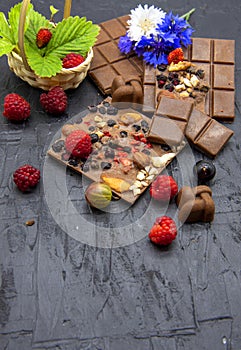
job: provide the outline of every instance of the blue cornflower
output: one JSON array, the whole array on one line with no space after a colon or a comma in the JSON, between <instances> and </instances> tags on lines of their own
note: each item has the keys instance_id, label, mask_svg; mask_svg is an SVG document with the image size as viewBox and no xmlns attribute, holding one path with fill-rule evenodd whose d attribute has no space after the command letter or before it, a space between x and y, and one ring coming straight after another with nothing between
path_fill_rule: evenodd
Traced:
<instances>
[{"instance_id":1,"label":"blue cornflower","mask_svg":"<svg viewBox=\"0 0 241 350\"><path fill-rule=\"evenodd\" d=\"M125 53L126 54L130 53L133 48L133 41L129 38L128 33L124 36L120 37L119 41L118 46L121 52Z\"/></svg>"}]
</instances>

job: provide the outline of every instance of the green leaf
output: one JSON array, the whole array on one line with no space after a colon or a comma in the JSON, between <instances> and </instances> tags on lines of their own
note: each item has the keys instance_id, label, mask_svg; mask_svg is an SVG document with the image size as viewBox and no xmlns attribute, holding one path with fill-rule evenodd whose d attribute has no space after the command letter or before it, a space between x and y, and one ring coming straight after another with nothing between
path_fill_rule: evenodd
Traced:
<instances>
[{"instance_id":1,"label":"green leaf","mask_svg":"<svg viewBox=\"0 0 241 350\"><path fill-rule=\"evenodd\" d=\"M41 52L36 50L35 48L28 44L26 44L25 47L29 65L36 75L43 77L48 77L55 76L62 68L62 61L53 53L48 54L48 56L41 56Z\"/></svg>"},{"instance_id":2,"label":"green leaf","mask_svg":"<svg viewBox=\"0 0 241 350\"><path fill-rule=\"evenodd\" d=\"M9 26L6 18L3 12L0 12L0 36L7 39L11 42L13 42L12 33L12 32Z\"/></svg>"},{"instance_id":3,"label":"green leaf","mask_svg":"<svg viewBox=\"0 0 241 350\"><path fill-rule=\"evenodd\" d=\"M13 43L17 44L18 42L18 30L19 26L20 14L22 3L19 3L10 9L9 14L9 24L11 29L13 41ZM25 31L28 26L29 18L29 13L31 13L33 6L31 3L28 7L28 10L25 22Z\"/></svg>"},{"instance_id":4,"label":"green leaf","mask_svg":"<svg viewBox=\"0 0 241 350\"><path fill-rule=\"evenodd\" d=\"M50 20L52 21L54 16L58 11L59 13L59 10L55 8L53 8L55 7L51 5L50 8L51 16Z\"/></svg>"},{"instance_id":5,"label":"green leaf","mask_svg":"<svg viewBox=\"0 0 241 350\"><path fill-rule=\"evenodd\" d=\"M2 55L10 53L15 47L15 45L10 42L7 38L1 38L0 41L0 56L2 56Z\"/></svg>"},{"instance_id":6,"label":"green leaf","mask_svg":"<svg viewBox=\"0 0 241 350\"><path fill-rule=\"evenodd\" d=\"M86 21L85 17L80 18L76 16L77 17L69 17L61 22L57 24L53 31L53 35L51 40L48 45L46 52L47 56L50 52L53 53L61 58L63 58L67 53L74 52L80 53L81 55L85 56L94 44L97 36L99 32L99 26L93 25L91 21Z\"/></svg>"}]
</instances>

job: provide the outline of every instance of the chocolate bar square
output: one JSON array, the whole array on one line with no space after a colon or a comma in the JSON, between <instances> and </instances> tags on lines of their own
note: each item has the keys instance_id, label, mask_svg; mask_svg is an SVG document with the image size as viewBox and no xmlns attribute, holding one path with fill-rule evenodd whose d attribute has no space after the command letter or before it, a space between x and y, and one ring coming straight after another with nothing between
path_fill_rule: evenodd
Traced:
<instances>
[{"instance_id":1,"label":"chocolate bar square","mask_svg":"<svg viewBox=\"0 0 241 350\"><path fill-rule=\"evenodd\" d=\"M186 124L183 122L179 120L174 120L167 117L168 116L155 115L152 120L151 126L150 127L150 131L147 138L150 142L161 144L166 144L170 146L175 146L181 144L182 141L184 137L185 127L186 129Z\"/></svg>"}]
</instances>

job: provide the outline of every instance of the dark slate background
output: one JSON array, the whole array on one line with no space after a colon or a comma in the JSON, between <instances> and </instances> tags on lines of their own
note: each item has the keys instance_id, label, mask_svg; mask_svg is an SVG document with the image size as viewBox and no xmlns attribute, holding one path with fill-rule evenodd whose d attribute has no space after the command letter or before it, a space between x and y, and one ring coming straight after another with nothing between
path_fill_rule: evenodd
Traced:
<instances>
[{"instance_id":1,"label":"dark slate background","mask_svg":"<svg viewBox=\"0 0 241 350\"><path fill-rule=\"evenodd\" d=\"M168 11L172 9L174 13L183 14L194 6L197 10L190 20L196 32L194 36L215 38L236 39L236 119L230 127L235 131L235 135L215 160L217 175L211 183L216 209L215 221L211 224L194 224L181 226L177 239L169 249L159 249L151 244L147 237L149 227L145 229L143 239L124 248L110 249L95 248L73 239L60 228L52 217L45 200L43 181L31 194L21 194L12 183L11 175L16 168L26 162L42 169L49 144L54 135L66 121L91 104L99 102L102 98L88 77L76 91L68 91L69 104L67 115L60 118L53 118L42 111L39 101L40 90L32 88L15 76L8 68L6 57L0 59L1 82L0 87L1 116L6 93L17 92L31 102L32 112L30 120L22 125L14 125L0 117L0 329L0 350L13 350L47 349L56 350L202 350L241 350L241 242L240 187L241 178L240 157L241 46L241 5L239 0L187 1L165 0L160 1L146 1L149 5L154 4ZM86 17L97 23L128 13L139 3L133 0L112 1L108 0L99 1L73 0L72 14ZM79 186L79 176L68 171L66 176L69 189L80 208L84 208L83 192ZM119 224L138 218L142 213L149 198L147 192L138 204L119 217ZM50 3L63 10L63 1L57 0L50 2L40 0L34 2L35 8L47 16ZM108 227L111 218L106 214L94 214L87 210L86 215L91 220L98 220ZM174 161L168 169L178 180L181 176L178 166ZM0 9L6 13L15 0L1 1ZM34 218L35 224L29 228L24 222ZM204 156L194 151L195 160L199 160ZM62 10L55 18L61 19Z\"/></svg>"}]
</instances>

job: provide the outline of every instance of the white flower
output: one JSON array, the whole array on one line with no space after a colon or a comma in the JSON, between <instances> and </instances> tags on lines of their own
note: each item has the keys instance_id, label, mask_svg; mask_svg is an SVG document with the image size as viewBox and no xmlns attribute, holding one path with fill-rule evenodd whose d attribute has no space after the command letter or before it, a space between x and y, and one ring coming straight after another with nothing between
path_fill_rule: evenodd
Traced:
<instances>
[{"instance_id":1,"label":"white flower","mask_svg":"<svg viewBox=\"0 0 241 350\"><path fill-rule=\"evenodd\" d=\"M138 5L136 9L131 9L130 20L127 21L128 25L128 35L130 39L134 41L139 42L142 36L149 38L151 34L155 35L156 31L157 24L161 24L165 16L165 12L160 9L153 6L152 5L149 9L147 4L142 7L142 5Z\"/></svg>"}]
</instances>

